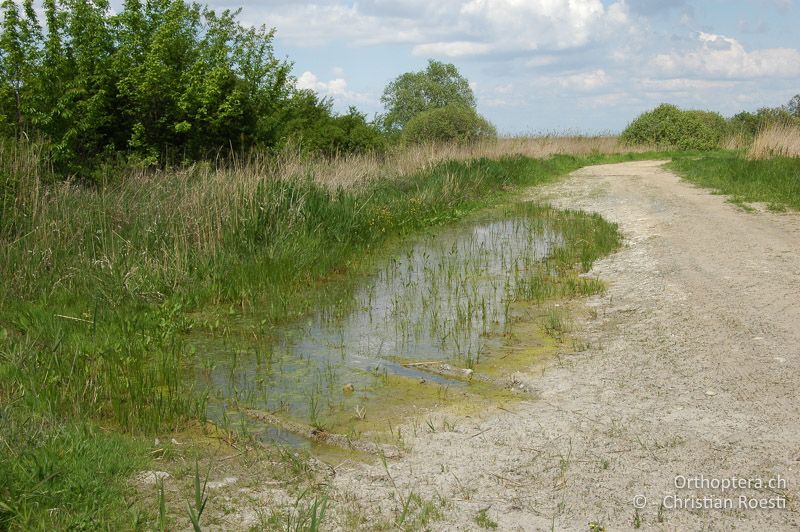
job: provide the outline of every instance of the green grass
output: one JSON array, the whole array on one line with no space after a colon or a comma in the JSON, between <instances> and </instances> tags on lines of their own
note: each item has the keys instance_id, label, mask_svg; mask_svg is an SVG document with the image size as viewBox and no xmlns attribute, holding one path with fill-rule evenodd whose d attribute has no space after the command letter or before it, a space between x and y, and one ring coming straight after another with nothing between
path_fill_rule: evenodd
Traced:
<instances>
[{"instance_id":1,"label":"green grass","mask_svg":"<svg viewBox=\"0 0 800 532\"><path fill-rule=\"evenodd\" d=\"M742 154L734 152L718 152L699 158L691 158L685 157L677 158L667 166L686 179L701 186L710 188L722 194L730 195L732 201L737 203L756 202L765 202L774 210L783 210L787 209L800 210L800 158L791 158L779 157L762 160L747 160Z\"/></svg>"},{"instance_id":2,"label":"green grass","mask_svg":"<svg viewBox=\"0 0 800 532\"><path fill-rule=\"evenodd\" d=\"M0 405L14 405L0 412L0 528L25 529L80 528L113 528L131 516L123 496L125 478L147 461L136 436L169 432L205 415L207 390L198 389L190 377L195 356L182 340L190 328L213 330L229 314L257 309L267 325L293 320L319 305L327 297L342 297L340 290L329 291L327 279L357 268L360 257L380 248L387 240L431 226L453 222L478 209L505 201L513 189L546 183L586 164L648 158L659 154L611 156L557 156L541 161L521 157L443 163L404 178L375 179L360 187L333 190L304 175L291 179L270 179L249 168L210 172L202 166L140 182L134 178L96 189L45 183L36 165L3 162L3 217L0 221ZM579 250L569 259L592 260L596 249ZM566 291L593 290L582 281Z\"/></svg>"},{"instance_id":3,"label":"green grass","mask_svg":"<svg viewBox=\"0 0 800 532\"><path fill-rule=\"evenodd\" d=\"M488 515L488 509L481 509L478 513L474 519L475 523L481 528L490 530L494 530L498 528L498 524Z\"/></svg>"},{"instance_id":4,"label":"green grass","mask_svg":"<svg viewBox=\"0 0 800 532\"><path fill-rule=\"evenodd\" d=\"M75 423L56 424L43 418L23 417L7 408L0 412L0 444L3 448L0 463L0 529L35 530L65 530L130 529L140 522L142 516L126 502L129 476L147 464L144 445L124 435L103 432L90 425Z\"/></svg>"}]
</instances>

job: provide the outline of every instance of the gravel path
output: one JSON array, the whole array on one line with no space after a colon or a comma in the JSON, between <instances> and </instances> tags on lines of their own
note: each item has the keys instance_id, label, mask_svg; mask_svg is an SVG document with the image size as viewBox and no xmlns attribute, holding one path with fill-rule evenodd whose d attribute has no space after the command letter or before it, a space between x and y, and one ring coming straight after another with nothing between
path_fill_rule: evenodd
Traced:
<instances>
[{"instance_id":1,"label":"gravel path","mask_svg":"<svg viewBox=\"0 0 800 532\"><path fill-rule=\"evenodd\" d=\"M516 405L514 413L497 410L457 423L454 431L421 434L405 441L412 450L402 459L380 465L338 470L333 484L364 509L390 509L397 493L414 492L449 501L444 520L433 524L433 529L479 529L474 519L482 508L501 530L588 530L591 521L613 530L636 528L674 530L797 530L800 526L800 232L800 216L795 214L749 213L659 167L660 161L645 161L583 168L558 184L530 193L560 206L594 211L619 224L626 238L626 248L597 264L594 272L609 283L607 294L586 301L590 312L576 324L576 334L588 342L588 350L565 354L521 377L539 393L537 400ZM771 486L715 490L713 480L730 478L778 480ZM688 497L695 505L731 503L733 510L673 509ZM760 500L787 508L752 509L740 507ZM711 485L690 489L690 483L702 475ZM636 496L648 498L639 511L633 506Z\"/></svg>"}]
</instances>

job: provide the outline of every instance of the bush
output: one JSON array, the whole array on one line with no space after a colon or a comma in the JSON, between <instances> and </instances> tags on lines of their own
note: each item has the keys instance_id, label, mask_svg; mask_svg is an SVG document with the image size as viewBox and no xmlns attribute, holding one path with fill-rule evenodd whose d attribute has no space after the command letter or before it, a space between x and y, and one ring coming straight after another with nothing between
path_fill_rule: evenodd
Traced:
<instances>
[{"instance_id":1,"label":"bush","mask_svg":"<svg viewBox=\"0 0 800 532\"><path fill-rule=\"evenodd\" d=\"M465 106L457 105L448 105L444 107L429 110L418 114L409 121L403 130L403 140L408 143L417 144L431 142L470 142L487 138L495 138L497 135L495 127L473 109Z\"/></svg>"},{"instance_id":2,"label":"bush","mask_svg":"<svg viewBox=\"0 0 800 532\"><path fill-rule=\"evenodd\" d=\"M643 113L637 118L625 129L620 137L621 142L631 145L654 145L659 147L676 148L682 150L709 150L717 148L726 130L726 123L723 117L717 113L692 110L686 111L669 104L662 104L651 111Z\"/></svg>"},{"instance_id":3,"label":"bush","mask_svg":"<svg viewBox=\"0 0 800 532\"><path fill-rule=\"evenodd\" d=\"M751 140L761 131L775 127L796 127L800 126L800 117L796 117L786 108L776 107L778 108L762 108L754 113L750 112L740 112L728 120L728 129L732 135L741 135Z\"/></svg>"}]
</instances>

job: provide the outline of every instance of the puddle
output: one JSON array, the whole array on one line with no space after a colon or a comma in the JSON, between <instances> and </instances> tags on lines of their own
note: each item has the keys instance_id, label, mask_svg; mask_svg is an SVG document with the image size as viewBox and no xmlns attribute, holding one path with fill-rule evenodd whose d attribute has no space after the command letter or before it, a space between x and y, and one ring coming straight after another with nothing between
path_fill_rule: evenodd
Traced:
<instances>
[{"instance_id":1,"label":"puddle","mask_svg":"<svg viewBox=\"0 0 800 532\"><path fill-rule=\"evenodd\" d=\"M510 322L516 281L535 268L560 240L534 206L522 204L471 221L413 237L393 246L390 256L377 257L340 302L324 306L300 322L267 331L259 329L257 316L251 317L252 323L237 324L226 339L192 338L201 362L197 377L212 389L208 417L234 426L243 420L228 413L239 408L254 408L312 425L347 434L364 432L423 407L460 400L467 395L486 392L488 385L430 372L410 364L440 360L458 368L473 368L477 372L497 349ZM255 431L263 440L295 446L302 445L303 439L274 427L262 427Z\"/></svg>"}]
</instances>

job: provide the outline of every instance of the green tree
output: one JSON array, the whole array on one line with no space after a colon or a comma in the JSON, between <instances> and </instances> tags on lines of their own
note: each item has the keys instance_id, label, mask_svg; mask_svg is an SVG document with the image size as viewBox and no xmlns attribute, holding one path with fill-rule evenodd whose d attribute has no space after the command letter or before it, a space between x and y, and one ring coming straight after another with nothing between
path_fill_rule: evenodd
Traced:
<instances>
[{"instance_id":1,"label":"green tree","mask_svg":"<svg viewBox=\"0 0 800 532\"><path fill-rule=\"evenodd\" d=\"M387 112L383 119L385 127L390 131L400 131L412 118L423 112L452 105L475 109L476 104L474 95L467 79L463 77L454 65L429 59L426 70L404 73L388 84L381 98Z\"/></svg>"},{"instance_id":2,"label":"green tree","mask_svg":"<svg viewBox=\"0 0 800 532\"><path fill-rule=\"evenodd\" d=\"M7 133L12 131L19 136L27 132L26 107L34 78L39 55L37 44L41 37L41 30L38 24L32 0L24 0L22 14L14 0L4 0L0 6L3 19L0 25L0 120L4 125Z\"/></svg>"},{"instance_id":3,"label":"green tree","mask_svg":"<svg viewBox=\"0 0 800 532\"><path fill-rule=\"evenodd\" d=\"M786 106L786 110L792 115L800 120L800 92L792 97L789 101Z\"/></svg>"},{"instance_id":4,"label":"green tree","mask_svg":"<svg viewBox=\"0 0 800 532\"><path fill-rule=\"evenodd\" d=\"M451 104L444 107L432 109L418 114L407 123L402 133L403 141L410 143L447 142L472 142L482 139L496 137L496 129L473 109L462 105Z\"/></svg>"},{"instance_id":5,"label":"green tree","mask_svg":"<svg viewBox=\"0 0 800 532\"><path fill-rule=\"evenodd\" d=\"M333 102L327 98L320 98L313 90L296 90L286 102L280 115L281 122L279 145L290 145L306 153L318 153L328 156L333 156L351 153L383 153L386 148L386 140L376 126L366 120L366 116L352 106L346 114L336 116L332 110Z\"/></svg>"},{"instance_id":6,"label":"green tree","mask_svg":"<svg viewBox=\"0 0 800 532\"><path fill-rule=\"evenodd\" d=\"M108 0L42 0L44 31L40 26L32 1L0 0L0 136L12 136L33 131L49 141L49 158L60 173L90 177L106 163L162 164L204 158L222 151L237 151L252 148L275 149L299 139L312 150L334 153L376 151L384 140L375 127L356 111L338 117L332 111L331 102L295 88L290 62L276 58L273 49L274 30L263 27L246 27L238 22L239 11L216 12L200 5L179 0L124 0L121 11L112 14Z\"/></svg>"},{"instance_id":7,"label":"green tree","mask_svg":"<svg viewBox=\"0 0 800 532\"><path fill-rule=\"evenodd\" d=\"M620 139L627 144L647 144L684 150L710 150L718 147L721 139L725 132L726 126L724 119L719 114L703 111L686 111L670 104L662 104L651 111L643 113L632 122L621 134Z\"/></svg>"}]
</instances>

